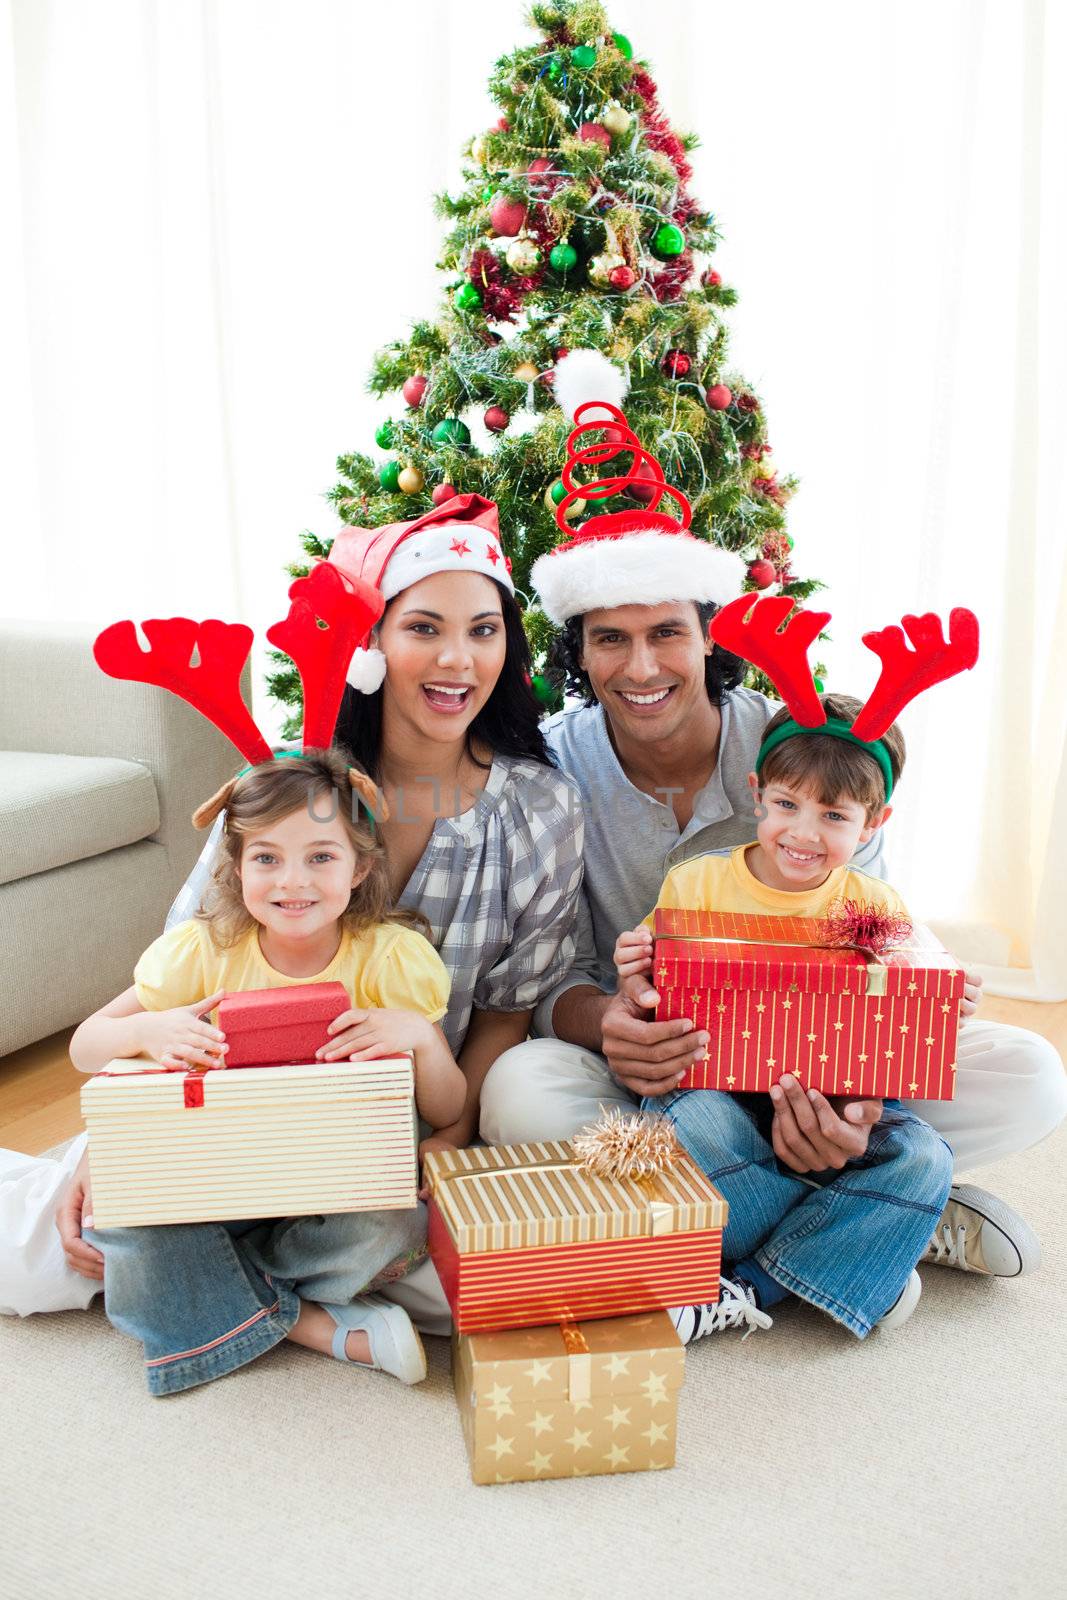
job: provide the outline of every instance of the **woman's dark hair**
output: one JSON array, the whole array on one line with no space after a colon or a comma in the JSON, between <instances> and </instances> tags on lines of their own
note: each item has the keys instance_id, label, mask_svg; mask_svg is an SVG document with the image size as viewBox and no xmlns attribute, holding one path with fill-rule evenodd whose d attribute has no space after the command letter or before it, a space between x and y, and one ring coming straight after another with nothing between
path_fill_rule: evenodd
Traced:
<instances>
[{"instance_id":1,"label":"woman's dark hair","mask_svg":"<svg viewBox=\"0 0 1067 1600\"><path fill-rule=\"evenodd\" d=\"M469 726L466 736L467 755L478 765L484 766L474 754L475 742L487 746L494 754L530 758L552 767L540 726L541 709L534 695L530 680L531 664L529 646L519 606L513 596L498 583L494 583L501 601L506 647L502 670L491 695ZM380 754L382 727L382 689L372 694L359 693L346 684L333 740L351 751L357 762L375 779L381 781Z\"/></svg>"},{"instance_id":2,"label":"woman's dark hair","mask_svg":"<svg viewBox=\"0 0 1067 1600\"><path fill-rule=\"evenodd\" d=\"M548 668L552 681L566 693L581 697L587 706L594 704L596 699L587 674L580 665L583 642L583 615L569 618L555 638L550 652ZM716 706L720 706L725 696L742 682L746 669L745 662L716 643L705 664L705 685L709 700ZM720 608L713 603L693 603L698 613L701 635L705 638L709 623Z\"/></svg>"}]
</instances>

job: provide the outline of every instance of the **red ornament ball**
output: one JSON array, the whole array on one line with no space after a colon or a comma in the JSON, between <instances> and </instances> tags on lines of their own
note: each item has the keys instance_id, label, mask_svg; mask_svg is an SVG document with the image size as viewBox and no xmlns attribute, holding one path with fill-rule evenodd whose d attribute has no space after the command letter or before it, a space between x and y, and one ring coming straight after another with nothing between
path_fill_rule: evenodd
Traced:
<instances>
[{"instance_id":1,"label":"red ornament ball","mask_svg":"<svg viewBox=\"0 0 1067 1600\"><path fill-rule=\"evenodd\" d=\"M563 359L569 352L569 347L561 346L555 350L555 358L557 361Z\"/></svg>"},{"instance_id":2,"label":"red ornament ball","mask_svg":"<svg viewBox=\"0 0 1067 1600\"><path fill-rule=\"evenodd\" d=\"M748 569L748 576L758 589L765 589L775 582L777 577L777 570L772 562L763 558L752 563Z\"/></svg>"},{"instance_id":3,"label":"red ornament ball","mask_svg":"<svg viewBox=\"0 0 1067 1600\"><path fill-rule=\"evenodd\" d=\"M556 374L553 368L539 374L537 381L547 387L551 387L554 383Z\"/></svg>"},{"instance_id":4,"label":"red ornament ball","mask_svg":"<svg viewBox=\"0 0 1067 1600\"><path fill-rule=\"evenodd\" d=\"M455 497L457 492L452 483L444 482L435 487L432 492L431 498L435 506L439 506Z\"/></svg>"},{"instance_id":5,"label":"red ornament ball","mask_svg":"<svg viewBox=\"0 0 1067 1600\"><path fill-rule=\"evenodd\" d=\"M508 118L503 114L498 120L496 126L497 130L504 132L510 131L510 124Z\"/></svg>"},{"instance_id":6,"label":"red ornament ball","mask_svg":"<svg viewBox=\"0 0 1067 1600\"><path fill-rule=\"evenodd\" d=\"M499 433L505 431L510 421L510 416L504 409L498 406L491 406L485 411L483 420L486 427L490 432Z\"/></svg>"},{"instance_id":7,"label":"red ornament ball","mask_svg":"<svg viewBox=\"0 0 1067 1600\"><path fill-rule=\"evenodd\" d=\"M724 384L720 383L709 387L706 392L706 402L710 409L717 410L726 410L732 402L732 391Z\"/></svg>"},{"instance_id":8,"label":"red ornament ball","mask_svg":"<svg viewBox=\"0 0 1067 1600\"><path fill-rule=\"evenodd\" d=\"M581 124L578 130L578 137L585 142L597 142L605 148L610 150L611 136L607 129L600 123L589 121Z\"/></svg>"},{"instance_id":9,"label":"red ornament ball","mask_svg":"<svg viewBox=\"0 0 1067 1600\"><path fill-rule=\"evenodd\" d=\"M511 237L517 236L525 225L527 217L527 209L523 202L501 194L496 196L491 205L490 220L494 233L500 236Z\"/></svg>"},{"instance_id":10,"label":"red ornament ball","mask_svg":"<svg viewBox=\"0 0 1067 1600\"><path fill-rule=\"evenodd\" d=\"M629 290L637 282L637 274L627 265L622 265L613 269L609 274L609 282L613 288L622 291Z\"/></svg>"},{"instance_id":11,"label":"red ornament ball","mask_svg":"<svg viewBox=\"0 0 1067 1600\"><path fill-rule=\"evenodd\" d=\"M655 498L658 491L659 485L651 468L648 464L642 461L636 466L635 477L639 480L652 480L647 482L631 482L627 487L627 493L641 504L648 504Z\"/></svg>"},{"instance_id":12,"label":"red ornament ball","mask_svg":"<svg viewBox=\"0 0 1067 1600\"><path fill-rule=\"evenodd\" d=\"M713 269L709 269L703 274L702 281L703 285L708 288L717 288L721 286L722 282L722 278L720 273Z\"/></svg>"},{"instance_id":13,"label":"red ornament ball","mask_svg":"<svg viewBox=\"0 0 1067 1600\"><path fill-rule=\"evenodd\" d=\"M528 176L533 176L544 175L553 172L553 164L551 158L537 158L526 168Z\"/></svg>"},{"instance_id":14,"label":"red ornament ball","mask_svg":"<svg viewBox=\"0 0 1067 1600\"><path fill-rule=\"evenodd\" d=\"M675 379L685 378L689 373L692 365L690 356L682 350L669 350L663 360L662 365L664 371L671 377Z\"/></svg>"},{"instance_id":15,"label":"red ornament ball","mask_svg":"<svg viewBox=\"0 0 1067 1600\"><path fill-rule=\"evenodd\" d=\"M422 374L417 374L405 380L402 390L404 399L408 406L413 409L417 408L421 405L428 383L428 378Z\"/></svg>"}]
</instances>

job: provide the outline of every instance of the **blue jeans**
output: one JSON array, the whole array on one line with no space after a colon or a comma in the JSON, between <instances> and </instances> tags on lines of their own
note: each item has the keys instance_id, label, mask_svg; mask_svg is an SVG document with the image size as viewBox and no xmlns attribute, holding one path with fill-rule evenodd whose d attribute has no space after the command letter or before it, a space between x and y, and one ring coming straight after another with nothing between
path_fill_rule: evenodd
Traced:
<instances>
[{"instance_id":1,"label":"blue jeans","mask_svg":"<svg viewBox=\"0 0 1067 1600\"><path fill-rule=\"evenodd\" d=\"M426 1210L421 1204L411 1209L278 1219L168 1225L85 1231L85 1237L104 1254L105 1309L113 1326L143 1342L148 1389L154 1396L172 1393L215 1379L253 1360L286 1337L298 1318L301 1300L348 1303L378 1282L402 1275L425 1254Z\"/></svg>"},{"instance_id":2,"label":"blue jeans","mask_svg":"<svg viewBox=\"0 0 1067 1600\"><path fill-rule=\"evenodd\" d=\"M723 1239L723 1263L734 1264L751 1256L781 1286L823 1310L862 1339L899 1297L941 1214L952 1183L952 1151L932 1129L898 1102L887 1101L881 1120L871 1129L866 1153L841 1169L802 1178L779 1166L769 1139L769 1097L757 1095L743 1101L723 1091L685 1090L643 1102L643 1110L660 1110L674 1122L680 1141L729 1202L729 1216Z\"/></svg>"}]
</instances>

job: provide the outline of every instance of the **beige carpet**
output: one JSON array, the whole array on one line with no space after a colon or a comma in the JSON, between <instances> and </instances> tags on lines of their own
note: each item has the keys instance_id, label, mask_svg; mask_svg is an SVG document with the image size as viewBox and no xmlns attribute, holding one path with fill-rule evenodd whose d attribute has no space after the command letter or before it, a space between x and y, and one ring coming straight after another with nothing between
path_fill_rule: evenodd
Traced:
<instances>
[{"instance_id":1,"label":"beige carpet","mask_svg":"<svg viewBox=\"0 0 1067 1600\"><path fill-rule=\"evenodd\" d=\"M0 1322L0 1594L7 1600L201 1597L407 1595L446 1600L510 1597L787 1597L797 1600L882 1600L929 1595L958 1600L1063 1594L1065 1544L1063 1179L1066 1134L979 1176L1032 1219L1046 1245L1043 1271L1017 1283L978 1280L939 1268L924 1269L924 1299L906 1328L859 1344L802 1306L783 1312L770 1333L716 1337L691 1350L680 1409L679 1466L672 1472L485 1488L471 1486L442 1341L431 1341L431 1378L415 1391L286 1346L240 1373L186 1395L158 1402L144 1394L136 1347L110 1329L101 1311Z\"/></svg>"}]
</instances>

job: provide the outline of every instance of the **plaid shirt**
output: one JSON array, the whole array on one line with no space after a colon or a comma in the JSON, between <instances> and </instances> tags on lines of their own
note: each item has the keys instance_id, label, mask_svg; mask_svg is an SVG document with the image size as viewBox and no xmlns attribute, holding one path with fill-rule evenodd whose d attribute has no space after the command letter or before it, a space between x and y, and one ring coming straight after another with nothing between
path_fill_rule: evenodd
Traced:
<instances>
[{"instance_id":1,"label":"plaid shirt","mask_svg":"<svg viewBox=\"0 0 1067 1600\"><path fill-rule=\"evenodd\" d=\"M534 1008L569 972L574 952L574 930L582 878L583 815L576 786L562 774L534 760L497 756L476 805L460 816L439 819L399 903L422 913L431 925L433 941L449 973L452 986L448 1012L441 1025L455 1054L461 1048L473 1010L511 1012ZM218 818L199 859L168 914L166 928L194 916L210 876L224 819Z\"/></svg>"}]
</instances>

